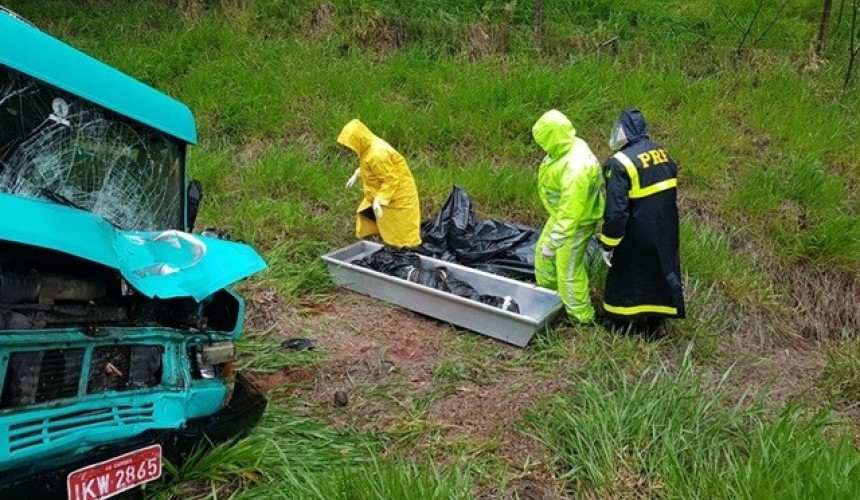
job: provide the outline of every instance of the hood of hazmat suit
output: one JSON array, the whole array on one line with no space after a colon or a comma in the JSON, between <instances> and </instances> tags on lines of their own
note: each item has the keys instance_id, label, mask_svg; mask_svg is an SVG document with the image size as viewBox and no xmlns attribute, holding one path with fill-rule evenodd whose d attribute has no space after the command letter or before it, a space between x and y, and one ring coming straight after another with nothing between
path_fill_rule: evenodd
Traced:
<instances>
[{"instance_id":1,"label":"hood of hazmat suit","mask_svg":"<svg viewBox=\"0 0 860 500\"><path fill-rule=\"evenodd\" d=\"M533 135L536 141L547 154L540 167L538 179L538 187L540 198L550 217L550 230L547 243L550 248L557 249L566 241L571 239L577 226L593 224L601 219L603 208L603 198L599 190L602 184L599 162L586 143L575 135L575 129L567 117L557 110L551 110L540 117L533 127Z\"/></svg>"}]
</instances>

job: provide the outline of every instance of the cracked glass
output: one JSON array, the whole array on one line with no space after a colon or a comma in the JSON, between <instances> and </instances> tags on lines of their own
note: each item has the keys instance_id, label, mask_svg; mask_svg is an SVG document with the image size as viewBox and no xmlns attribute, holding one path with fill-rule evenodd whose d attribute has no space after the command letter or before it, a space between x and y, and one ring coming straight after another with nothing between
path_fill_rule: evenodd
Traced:
<instances>
[{"instance_id":1,"label":"cracked glass","mask_svg":"<svg viewBox=\"0 0 860 500\"><path fill-rule=\"evenodd\" d=\"M125 118L93 103L4 67L0 66L0 192L35 198L48 199L95 213L121 229L148 231L182 227L183 154L184 146L181 141L152 128Z\"/></svg>"}]
</instances>

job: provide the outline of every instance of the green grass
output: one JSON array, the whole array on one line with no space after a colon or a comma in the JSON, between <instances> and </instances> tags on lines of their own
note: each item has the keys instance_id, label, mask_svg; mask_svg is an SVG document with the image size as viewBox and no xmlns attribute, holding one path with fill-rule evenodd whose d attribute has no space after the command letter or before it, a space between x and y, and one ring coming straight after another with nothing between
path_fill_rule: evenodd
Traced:
<instances>
[{"instance_id":1,"label":"green grass","mask_svg":"<svg viewBox=\"0 0 860 500\"><path fill-rule=\"evenodd\" d=\"M166 465L166 472L175 478L170 484L157 486L150 495L163 498L213 498L230 491L236 498L302 498L326 500L335 499L431 499L468 498L472 494L469 478L455 471L444 471L430 464L421 465L380 459L375 453L379 447L379 440L363 435L337 432L309 419L297 417L271 406L253 435L238 442L219 445L210 451L198 450L180 467Z\"/></svg>"},{"instance_id":2,"label":"green grass","mask_svg":"<svg viewBox=\"0 0 860 500\"><path fill-rule=\"evenodd\" d=\"M573 395L559 396L529 416L528 421L535 436L551 449L561 478L566 481L571 492L580 495L589 492L602 496L623 495L653 495L672 498L854 498L860 493L860 455L849 438L832 428L834 421L825 412L809 415L791 405L772 417L753 401L733 397L722 385L729 373L712 384L685 359L680 371L674 374L664 369L653 370L631 377L618 370L586 375L574 384ZM835 437L826 437L824 431L835 430Z\"/></svg>"},{"instance_id":3,"label":"green grass","mask_svg":"<svg viewBox=\"0 0 860 500\"><path fill-rule=\"evenodd\" d=\"M844 181L827 173L819 161L808 158L790 160L778 166L759 166L751 171L730 199L731 206L746 216L749 212L770 214L749 222L758 226L777 247L777 253L790 261L854 272L860 271L860 216L855 214L856 201L849 195L848 187Z\"/></svg>"},{"instance_id":4,"label":"green grass","mask_svg":"<svg viewBox=\"0 0 860 500\"><path fill-rule=\"evenodd\" d=\"M819 384L826 394L830 396L835 404L842 408L855 408L860 402L860 342L854 340L843 344L838 344L829 349L827 363L820 377Z\"/></svg>"},{"instance_id":5,"label":"green grass","mask_svg":"<svg viewBox=\"0 0 860 500\"><path fill-rule=\"evenodd\" d=\"M281 370L287 368L313 366L319 363L325 355L318 349L299 352L283 348L280 343L285 339L273 339L267 336L267 332L246 332L237 343L237 347L240 357L236 367L240 370L252 369L256 371L267 372Z\"/></svg>"},{"instance_id":6,"label":"green grass","mask_svg":"<svg viewBox=\"0 0 860 500\"><path fill-rule=\"evenodd\" d=\"M689 348L689 360L727 366L721 346L739 336L767 342L793 333L792 312L814 307L795 294L789 274L857 276L860 269L860 216L856 192L860 176L860 90L842 88L846 28L835 29L823 63L813 61L809 48L818 23L820 0L790 1L766 37L756 41L782 2L767 0L742 54L735 53L742 33L722 15L717 2L669 0L575 0L546 3L541 49L534 45L532 1L440 0L152 0L6 0L5 4L52 34L189 104L198 122L200 144L190 149L189 170L206 192L198 227L221 227L258 248L271 266L249 286L277 289L287 302L330 294L332 284L318 256L353 240L353 213L360 193L342 188L356 161L338 150L334 142L341 125L358 116L406 156L418 184L424 217L435 214L454 184L467 188L482 216L539 226L546 217L535 192L537 166L543 156L529 134L534 120L550 107L564 111L600 158L608 157L607 134L618 111L629 105L640 106L651 123L653 138L664 143L680 165L682 257L689 300L687 320L674 322L671 337L657 344L561 324L537 336L522 356L508 356L476 336L457 337L452 356L435 364L434 390L407 399L404 387L383 385L362 390L401 409L402 421L385 435L335 430L289 411L293 399L274 394L267 415L253 437L197 459L173 473L181 478L156 492L167 497L208 496L315 498L457 498L469 496L476 485L503 486L518 470L499 456L498 444L448 437L427 415L435 402L463 384L493 385L509 370L574 381L572 390L530 417L531 432L550 447L557 474L573 492L605 494L640 492L672 497L846 497L856 494L857 454L846 442L821 436L839 434L824 414L742 403L688 365L676 374L652 369ZM249 332L242 342L241 368L268 371L325 363L326 352L288 353L264 332ZM841 408L856 400L857 356L853 348L833 353L819 383ZM720 1L741 25L752 19L756 1ZM845 321L830 336L856 339L860 325ZM618 36L618 51L595 45ZM822 310L836 319L852 315Z\"/></svg>"}]
</instances>

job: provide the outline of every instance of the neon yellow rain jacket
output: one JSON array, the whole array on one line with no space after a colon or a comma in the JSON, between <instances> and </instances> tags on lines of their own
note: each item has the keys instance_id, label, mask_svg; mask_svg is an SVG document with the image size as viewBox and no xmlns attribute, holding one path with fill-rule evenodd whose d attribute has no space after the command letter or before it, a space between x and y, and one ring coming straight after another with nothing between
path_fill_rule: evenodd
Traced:
<instances>
[{"instance_id":1,"label":"neon yellow rain jacket","mask_svg":"<svg viewBox=\"0 0 860 500\"><path fill-rule=\"evenodd\" d=\"M570 121L559 111L551 110L543 115L534 125L533 134L536 141L547 154L540 167L538 180L539 196L550 217L551 226L547 228L548 232L546 244L555 251L571 240L578 226L590 226L596 224L602 218L604 206L604 198L600 190L602 183L600 164L586 143L575 135L575 130Z\"/></svg>"},{"instance_id":2,"label":"neon yellow rain jacket","mask_svg":"<svg viewBox=\"0 0 860 500\"><path fill-rule=\"evenodd\" d=\"M359 172L364 196L356 211L356 237L362 238L379 233L385 244L396 247L413 247L421 244L420 233L420 204L416 185L405 159L392 147L386 142L372 133L361 121L354 119L345 125L336 141L352 150L359 156ZM371 209L374 198L378 198L383 208L382 216L376 219Z\"/></svg>"},{"instance_id":3,"label":"neon yellow rain jacket","mask_svg":"<svg viewBox=\"0 0 860 500\"><path fill-rule=\"evenodd\" d=\"M569 120L560 111L552 110L543 115L535 124L532 131L536 141L548 154L540 166L538 184L540 199L550 215L538 241L535 258L535 276L540 286L558 291L568 315L575 322L588 323L594 320L595 312L590 300L588 276L586 266L586 250L603 212L604 200L600 188L602 184L599 163L585 142L575 136L575 131ZM544 255L545 246L552 250L551 255Z\"/></svg>"}]
</instances>

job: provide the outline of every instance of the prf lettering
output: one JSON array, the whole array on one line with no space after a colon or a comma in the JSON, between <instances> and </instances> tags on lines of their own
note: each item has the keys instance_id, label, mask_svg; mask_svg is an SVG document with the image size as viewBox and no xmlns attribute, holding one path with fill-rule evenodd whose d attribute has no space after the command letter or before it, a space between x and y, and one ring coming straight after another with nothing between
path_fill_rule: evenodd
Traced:
<instances>
[{"instance_id":1,"label":"prf lettering","mask_svg":"<svg viewBox=\"0 0 860 500\"><path fill-rule=\"evenodd\" d=\"M668 156L664 149L658 149L652 150L636 155L640 161L644 170L652 166L664 163L668 163Z\"/></svg>"}]
</instances>

